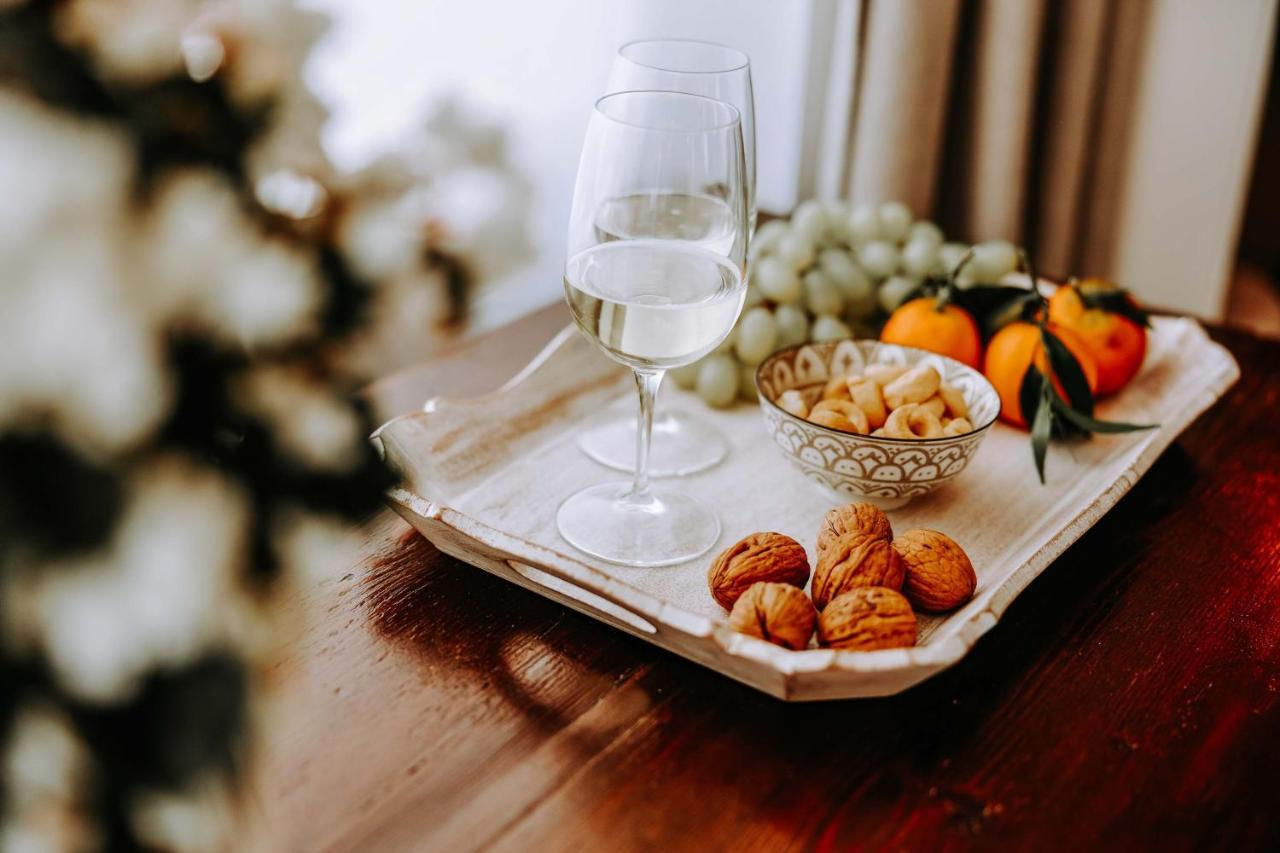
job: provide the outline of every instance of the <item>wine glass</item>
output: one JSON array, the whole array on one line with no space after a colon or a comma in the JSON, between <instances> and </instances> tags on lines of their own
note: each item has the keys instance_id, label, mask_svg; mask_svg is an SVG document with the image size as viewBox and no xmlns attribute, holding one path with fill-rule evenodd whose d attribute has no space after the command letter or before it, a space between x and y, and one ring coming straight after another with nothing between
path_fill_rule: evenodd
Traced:
<instances>
[{"instance_id":1,"label":"wine glass","mask_svg":"<svg viewBox=\"0 0 1280 853\"><path fill-rule=\"evenodd\" d=\"M746 192L750 232L754 231L756 216L755 191L756 177L754 103L748 55L734 48L704 41L662 39L634 41L621 47L615 56L606 92L637 90L661 90L703 95L731 104L739 111L742 130L746 168ZM649 196L615 199L604 211L599 224L624 236L642 230L655 236L663 231L718 251L724 248L722 223L715 221L721 209L701 188L689 193L660 198ZM693 473L719 463L729 451L725 438L706 423L681 411L656 417L650 465L652 477ZM579 434L578 445L591 458L608 467L629 472L634 464L633 442L636 426L634 418L620 415Z\"/></svg>"},{"instance_id":2,"label":"wine glass","mask_svg":"<svg viewBox=\"0 0 1280 853\"><path fill-rule=\"evenodd\" d=\"M603 560L627 565L654 566L684 562L708 551L720 536L718 517L700 502L676 490L651 486L648 462L654 399L666 369L688 364L711 352L730 332L743 306L748 225L746 168L739 114L733 106L704 96L662 91L637 91L606 95L597 102L589 123L574 192L564 278L566 297L577 326L610 358L633 369L639 396L633 480L592 486L567 498L556 513L559 532L572 546ZM714 204L718 235L713 245L683 236L706 226L701 213L689 206L665 206L662 227L621 234L604 226L621 198L641 209L656 209L677 195L697 195Z\"/></svg>"}]
</instances>

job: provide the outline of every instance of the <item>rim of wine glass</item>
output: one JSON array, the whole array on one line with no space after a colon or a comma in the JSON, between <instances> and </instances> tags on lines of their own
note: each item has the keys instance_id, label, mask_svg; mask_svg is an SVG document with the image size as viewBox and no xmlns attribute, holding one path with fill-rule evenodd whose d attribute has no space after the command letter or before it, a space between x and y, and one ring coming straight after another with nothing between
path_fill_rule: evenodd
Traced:
<instances>
[{"instance_id":1,"label":"rim of wine glass","mask_svg":"<svg viewBox=\"0 0 1280 853\"><path fill-rule=\"evenodd\" d=\"M599 97L594 103L594 111L603 118L618 125L651 132L679 134L697 134L725 130L737 126L741 127L741 113L735 106L725 101L707 96L666 90L650 90L629 90L610 93ZM631 121L609 114L602 106L612 99L637 95L658 95L670 98L704 101L729 112L728 120L718 124L686 129L657 127Z\"/></svg>"},{"instance_id":2,"label":"rim of wine glass","mask_svg":"<svg viewBox=\"0 0 1280 853\"><path fill-rule=\"evenodd\" d=\"M665 73L695 75L725 74L751 67L749 55L741 49L709 40L668 38L648 38L629 41L618 48L618 55L636 65ZM721 68L702 70L694 70L670 67L666 65L643 61L627 54L628 49L641 45L657 45L660 44L691 44L717 48L737 57L738 64Z\"/></svg>"}]
</instances>

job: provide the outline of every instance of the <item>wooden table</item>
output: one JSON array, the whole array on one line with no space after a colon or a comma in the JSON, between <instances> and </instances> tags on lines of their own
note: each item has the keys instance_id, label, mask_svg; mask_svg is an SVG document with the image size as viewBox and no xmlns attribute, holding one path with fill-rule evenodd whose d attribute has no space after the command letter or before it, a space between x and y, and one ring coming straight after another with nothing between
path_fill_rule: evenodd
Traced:
<instances>
[{"instance_id":1,"label":"wooden table","mask_svg":"<svg viewBox=\"0 0 1280 853\"><path fill-rule=\"evenodd\" d=\"M1198 421L1113 511L1028 588L966 659L938 677L896 698L787 706L438 553L388 511L370 523L363 558L288 602L299 636L274 669L281 699L258 768L259 823L253 835L271 850L751 850L1013 846L1280 849L1280 345L1236 332L1214 331L1240 362L1244 376L1223 401ZM566 320L558 304L487 336L485 350L464 348L373 387L374 404L387 416L416 408L428 395L481 393L509 378Z\"/></svg>"}]
</instances>

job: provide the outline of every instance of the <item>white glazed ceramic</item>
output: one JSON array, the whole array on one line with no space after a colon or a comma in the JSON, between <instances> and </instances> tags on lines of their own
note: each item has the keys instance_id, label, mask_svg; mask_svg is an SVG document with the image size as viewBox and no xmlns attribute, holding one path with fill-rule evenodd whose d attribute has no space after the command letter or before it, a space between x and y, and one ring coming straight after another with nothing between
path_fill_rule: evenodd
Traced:
<instances>
[{"instance_id":1,"label":"white glazed ceramic","mask_svg":"<svg viewBox=\"0 0 1280 853\"><path fill-rule=\"evenodd\" d=\"M918 349L868 340L803 344L777 352L760 364L756 375L760 406L775 446L811 481L841 500L866 499L886 509L896 508L953 480L963 472L999 413L1000 401L997 392L979 371L946 357ZM810 407L819 400L825 383L834 376L858 374L874 363L912 367L921 362L934 366L945 381L961 390L976 429L963 435L929 439L897 439L851 434L806 421L780 408L775 402L784 391L799 390Z\"/></svg>"}]
</instances>

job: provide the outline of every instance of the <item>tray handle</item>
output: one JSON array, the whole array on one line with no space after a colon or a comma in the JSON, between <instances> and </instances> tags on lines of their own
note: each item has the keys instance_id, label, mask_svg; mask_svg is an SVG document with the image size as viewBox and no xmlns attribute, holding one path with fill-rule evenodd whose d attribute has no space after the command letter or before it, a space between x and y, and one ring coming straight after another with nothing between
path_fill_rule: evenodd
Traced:
<instances>
[{"instance_id":1,"label":"tray handle","mask_svg":"<svg viewBox=\"0 0 1280 853\"><path fill-rule=\"evenodd\" d=\"M562 576L556 575L518 560L508 559L506 563L509 568L526 580L562 597L566 597L595 611L595 616L605 621L620 622L636 630L652 635L659 633L657 626L620 602L614 597L597 594Z\"/></svg>"}]
</instances>

